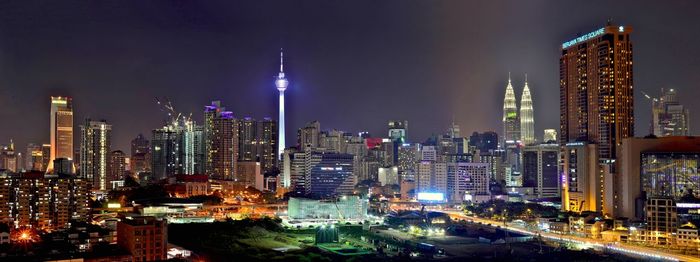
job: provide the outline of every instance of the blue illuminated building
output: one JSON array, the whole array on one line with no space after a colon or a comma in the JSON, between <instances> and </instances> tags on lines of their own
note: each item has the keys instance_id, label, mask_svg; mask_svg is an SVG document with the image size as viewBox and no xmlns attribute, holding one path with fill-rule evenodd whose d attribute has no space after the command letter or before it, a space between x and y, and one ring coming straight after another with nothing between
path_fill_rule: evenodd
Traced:
<instances>
[{"instance_id":1,"label":"blue illuminated building","mask_svg":"<svg viewBox=\"0 0 700 262\"><path fill-rule=\"evenodd\" d=\"M320 152L309 152L306 161L306 193L312 196L323 198L353 193L355 183L356 183L353 173L353 155L349 154Z\"/></svg>"}]
</instances>

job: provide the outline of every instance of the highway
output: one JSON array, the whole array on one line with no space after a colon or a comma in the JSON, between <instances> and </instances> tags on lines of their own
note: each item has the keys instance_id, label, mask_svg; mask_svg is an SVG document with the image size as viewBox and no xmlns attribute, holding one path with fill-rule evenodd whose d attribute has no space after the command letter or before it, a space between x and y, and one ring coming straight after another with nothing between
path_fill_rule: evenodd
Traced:
<instances>
[{"instance_id":1,"label":"highway","mask_svg":"<svg viewBox=\"0 0 700 262\"><path fill-rule=\"evenodd\" d=\"M470 216L458 211L443 211L455 219L461 219L470 220L495 227L498 226L513 232L530 235L539 235L546 239L553 241L570 243L584 246L589 246L598 250L602 250L605 252L622 254L650 259L669 261L695 261L700 262L700 257L678 254L667 252L663 252L657 249L637 246L621 243L611 243L600 240L580 237L539 231L535 232L523 228L510 225L504 226L503 222Z\"/></svg>"}]
</instances>

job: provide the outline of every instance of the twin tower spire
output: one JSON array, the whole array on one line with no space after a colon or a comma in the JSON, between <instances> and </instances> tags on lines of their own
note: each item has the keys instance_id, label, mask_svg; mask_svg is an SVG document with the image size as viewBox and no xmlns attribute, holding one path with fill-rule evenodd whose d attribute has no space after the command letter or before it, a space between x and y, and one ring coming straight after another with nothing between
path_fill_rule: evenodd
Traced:
<instances>
[{"instance_id":1,"label":"twin tower spire","mask_svg":"<svg viewBox=\"0 0 700 262\"><path fill-rule=\"evenodd\" d=\"M525 81L520 103L521 109L518 111L515 94L512 84L509 72L508 82L505 95L504 102L503 120L504 126L503 141L520 141L526 145L535 143L534 130L534 119L532 99L527 80L527 73L525 76Z\"/></svg>"}]
</instances>

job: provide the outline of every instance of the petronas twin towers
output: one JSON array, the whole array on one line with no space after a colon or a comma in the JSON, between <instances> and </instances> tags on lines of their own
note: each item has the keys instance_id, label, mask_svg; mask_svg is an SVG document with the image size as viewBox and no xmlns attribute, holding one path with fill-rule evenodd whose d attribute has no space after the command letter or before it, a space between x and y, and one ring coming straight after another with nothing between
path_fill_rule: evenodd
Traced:
<instances>
[{"instance_id":1,"label":"petronas twin towers","mask_svg":"<svg viewBox=\"0 0 700 262\"><path fill-rule=\"evenodd\" d=\"M519 115L517 106L515 94L509 74L508 84L506 88L506 92L504 100L503 121L504 127L503 140L504 144L510 142L521 141L524 145L535 144L534 129L534 120L532 99L527 81L527 75L525 78L525 82L521 99Z\"/></svg>"}]
</instances>

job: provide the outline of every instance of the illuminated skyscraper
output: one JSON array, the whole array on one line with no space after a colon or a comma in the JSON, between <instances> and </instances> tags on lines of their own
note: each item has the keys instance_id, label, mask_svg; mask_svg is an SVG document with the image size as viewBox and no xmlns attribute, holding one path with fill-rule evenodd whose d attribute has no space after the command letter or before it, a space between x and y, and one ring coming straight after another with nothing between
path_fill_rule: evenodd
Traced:
<instances>
[{"instance_id":1,"label":"illuminated skyscraper","mask_svg":"<svg viewBox=\"0 0 700 262\"><path fill-rule=\"evenodd\" d=\"M634 136L632 44L629 37L633 29L629 27L608 25L597 30L563 43L561 47L560 70L560 142L563 147L567 142L584 141L598 144L599 158L604 159L614 159L617 146L623 138Z\"/></svg>"},{"instance_id":2,"label":"illuminated skyscraper","mask_svg":"<svg viewBox=\"0 0 700 262\"><path fill-rule=\"evenodd\" d=\"M613 215L623 207L613 202L622 199L615 185L618 177L615 163L617 149L625 137L634 137L633 84L633 64L632 43L630 39L632 28L623 26L613 26L609 22L606 26L563 43L561 47L560 68L560 145L564 148L562 158L562 210L587 210ZM585 153L586 162L579 161Z\"/></svg>"},{"instance_id":3,"label":"illuminated skyscraper","mask_svg":"<svg viewBox=\"0 0 700 262\"><path fill-rule=\"evenodd\" d=\"M205 159L204 140L204 133L203 126L197 124L193 121L188 119L188 120L183 121L178 131L180 132L179 141L180 145L179 158L181 162L181 166L178 170L178 174L203 174L204 172Z\"/></svg>"},{"instance_id":4,"label":"illuminated skyscraper","mask_svg":"<svg viewBox=\"0 0 700 262\"><path fill-rule=\"evenodd\" d=\"M221 105L219 101L215 101L210 105L205 107L205 123L204 128L206 163L205 170L207 174L215 178L233 180L235 171L237 167L238 149L238 130L237 118L235 119L232 112L226 110Z\"/></svg>"},{"instance_id":5,"label":"illuminated skyscraper","mask_svg":"<svg viewBox=\"0 0 700 262\"><path fill-rule=\"evenodd\" d=\"M50 158L48 162L49 166L46 171L49 172L53 170L53 160L57 158L65 158L72 159L74 150L73 145L73 118L72 99L68 97L51 97L50 133L50 141L51 145Z\"/></svg>"},{"instance_id":6,"label":"illuminated skyscraper","mask_svg":"<svg viewBox=\"0 0 700 262\"><path fill-rule=\"evenodd\" d=\"M279 117L278 121L279 123L278 142L278 146L277 155L281 158L283 152L286 146L285 137L285 124L284 101L284 92L288 86L289 82L286 78L283 69L283 53L281 49L280 56L280 71L275 81L275 84L279 92Z\"/></svg>"},{"instance_id":7,"label":"illuminated skyscraper","mask_svg":"<svg viewBox=\"0 0 700 262\"><path fill-rule=\"evenodd\" d=\"M108 169L110 160L109 158L111 142L111 126L105 121L93 121L87 118L85 124L81 126L80 169L81 176L85 178L92 183L92 189L104 191L110 189L109 173Z\"/></svg>"},{"instance_id":8,"label":"illuminated skyscraper","mask_svg":"<svg viewBox=\"0 0 700 262\"><path fill-rule=\"evenodd\" d=\"M531 96L527 81L527 76L526 76L524 89L521 97L520 110L520 122L521 140L524 144L529 145L535 143L534 127L534 118L533 105Z\"/></svg>"},{"instance_id":9,"label":"illuminated skyscraper","mask_svg":"<svg viewBox=\"0 0 700 262\"><path fill-rule=\"evenodd\" d=\"M520 140L520 123L518 119L518 112L515 95L511 82L510 76L509 74L508 82L504 99L503 116L504 131L503 136L503 145L505 146L505 141L516 141Z\"/></svg>"}]
</instances>

